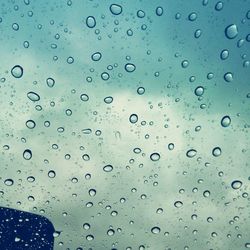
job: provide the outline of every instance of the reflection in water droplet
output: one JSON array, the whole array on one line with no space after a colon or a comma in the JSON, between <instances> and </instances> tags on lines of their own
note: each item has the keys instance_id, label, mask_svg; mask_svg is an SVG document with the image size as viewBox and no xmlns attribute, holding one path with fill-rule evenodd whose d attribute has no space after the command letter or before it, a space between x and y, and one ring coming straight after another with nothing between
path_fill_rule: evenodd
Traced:
<instances>
[{"instance_id":1,"label":"reflection in water droplet","mask_svg":"<svg viewBox=\"0 0 250 250\"><path fill-rule=\"evenodd\" d=\"M228 39L234 39L238 34L238 29L236 25L234 24L232 24L228 26L225 28L225 34Z\"/></svg>"},{"instance_id":2,"label":"reflection in water droplet","mask_svg":"<svg viewBox=\"0 0 250 250\"><path fill-rule=\"evenodd\" d=\"M32 151L29 149L25 149L27 150L24 150L23 154L23 158L26 160L30 160L32 157Z\"/></svg>"},{"instance_id":3,"label":"reflection in water droplet","mask_svg":"<svg viewBox=\"0 0 250 250\"><path fill-rule=\"evenodd\" d=\"M110 6L110 10L112 14L117 15L121 14L122 12L122 6L121 6L117 4L111 4Z\"/></svg>"},{"instance_id":4,"label":"reflection in water droplet","mask_svg":"<svg viewBox=\"0 0 250 250\"><path fill-rule=\"evenodd\" d=\"M239 180L235 180L231 183L231 187L234 189L238 189L241 188L242 184L243 183Z\"/></svg>"},{"instance_id":5,"label":"reflection in water droplet","mask_svg":"<svg viewBox=\"0 0 250 250\"><path fill-rule=\"evenodd\" d=\"M23 75L23 69L20 65L16 65L11 69L11 73L13 77L17 78L21 78Z\"/></svg>"},{"instance_id":6,"label":"reflection in water droplet","mask_svg":"<svg viewBox=\"0 0 250 250\"><path fill-rule=\"evenodd\" d=\"M224 127L228 127L231 123L231 118L228 116L224 116L221 120L221 126Z\"/></svg>"}]
</instances>

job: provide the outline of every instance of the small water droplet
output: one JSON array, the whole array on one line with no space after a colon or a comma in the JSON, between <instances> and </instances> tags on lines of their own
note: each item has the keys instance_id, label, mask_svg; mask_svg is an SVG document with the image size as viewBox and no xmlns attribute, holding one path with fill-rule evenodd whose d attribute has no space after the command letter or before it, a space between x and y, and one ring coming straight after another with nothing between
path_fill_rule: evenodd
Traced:
<instances>
[{"instance_id":1,"label":"small water droplet","mask_svg":"<svg viewBox=\"0 0 250 250\"><path fill-rule=\"evenodd\" d=\"M143 87L138 87L137 92L139 95L143 95L145 92L145 88Z\"/></svg>"},{"instance_id":2,"label":"small water droplet","mask_svg":"<svg viewBox=\"0 0 250 250\"><path fill-rule=\"evenodd\" d=\"M48 87L52 88L55 84L55 80L52 78L47 78L46 81Z\"/></svg>"},{"instance_id":3,"label":"small water droplet","mask_svg":"<svg viewBox=\"0 0 250 250\"><path fill-rule=\"evenodd\" d=\"M221 148L219 147L215 147L212 151L212 155L216 157L220 156L222 152Z\"/></svg>"},{"instance_id":4,"label":"small water droplet","mask_svg":"<svg viewBox=\"0 0 250 250\"><path fill-rule=\"evenodd\" d=\"M222 60L226 60L229 56L229 51L226 49L225 49L221 51L220 57Z\"/></svg>"},{"instance_id":5,"label":"small water droplet","mask_svg":"<svg viewBox=\"0 0 250 250\"><path fill-rule=\"evenodd\" d=\"M229 72L228 72L224 74L224 80L227 82L232 82L233 80L233 73Z\"/></svg>"},{"instance_id":6,"label":"small water droplet","mask_svg":"<svg viewBox=\"0 0 250 250\"><path fill-rule=\"evenodd\" d=\"M176 201L174 204L175 207L178 208L182 207L183 205L184 204L180 201Z\"/></svg>"},{"instance_id":7,"label":"small water droplet","mask_svg":"<svg viewBox=\"0 0 250 250\"><path fill-rule=\"evenodd\" d=\"M109 96L104 98L104 102L107 104L111 104L113 101L113 97Z\"/></svg>"},{"instance_id":8,"label":"small water droplet","mask_svg":"<svg viewBox=\"0 0 250 250\"><path fill-rule=\"evenodd\" d=\"M113 236L115 233L116 232L112 229L109 229L107 232L108 237L109 236Z\"/></svg>"},{"instance_id":9,"label":"small water droplet","mask_svg":"<svg viewBox=\"0 0 250 250\"><path fill-rule=\"evenodd\" d=\"M29 149L25 149L27 150L24 150L23 154L23 158L26 160L30 160L32 157L32 151Z\"/></svg>"},{"instance_id":10,"label":"small water droplet","mask_svg":"<svg viewBox=\"0 0 250 250\"><path fill-rule=\"evenodd\" d=\"M127 63L125 66L125 70L130 73L134 71L135 71L136 67L135 65L131 63Z\"/></svg>"},{"instance_id":11,"label":"small water droplet","mask_svg":"<svg viewBox=\"0 0 250 250\"><path fill-rule=\"evenodd\" d=\"M51 178L55 178L56 174L57 173L53 170L50 170L48 173L48 177Z\"/></svg>"},{"instance_id":12,"label":"small water droplet","mask_svg":"<svg viewBox=\"0 0 250 250\"><path fill-rule=\"evenodd\" d=\"M215 6L215 10L220 11L223 9L223 2L219 1L218 1Z\"/></svg>"},{"instance_id":13,"label":"small water droplet","mask_svg":"<svg viewBox=\"0 0 250 250\"><path fill-rule=\"evenodd\" d=\"M231 123L231 118L227 115L228 116L224 116L221 120L221 126L224 127L228 127Z\"/></svg>"},{"instance_id":14,"label":"small water droplet","mask_svg":"<svg viewBox=\"0 0 250 250\"><path fill-rule=\"evenodd\" d=\"M238 29L236 25L235 24L232 24L228 25L225 29L225 34L228 39L234 39L238 34Z\"/></svg>"},{"instance_id":15,"label":"small water droplet","mask_svg":"<svg viewBox=\"0 0 250 250\"><path fill-rule=\"evenodd\" d=\"M154 234L159 234L161 231L162 230L158 227L153 227L152 229L151 227L151 232Z\"/></svg>"},{"instance_id":16,"label":"small water droplet","mask_svg":"<svg viewBox=\"0 0 250 250\"><path fill-rule=\"evenodd\" d=\"M99 52L95 52L95 53L91 55L91 59L94 61L98 61L102 58L102 54Z\"/></svg>"},{"instance_id":17,"label":"small water droplet","mask_svg":"<svg viewBox=\"0 0 250 250\"><path fill-rule=\"evenodd\" d=\"M96 26L96 22L95 17L91 16L88 16L86 19L86 23L87 27L92 28L94 28Z\"/></svg>"},{"instance_id":18,"label":"small water droplet","mask_svg":"<svg viewBox=\"0 0 250 250\"><path fill-rule=\"evenodd\" d=\"M195 90L194 92L196 96L202 96L204 92L204 87L202 86L198 86Z\"/></svg>"},{"instance_id":19,"label":"small water droplet","mask_svg":"<svg viewBox=\"0 0 250 250\"><path fill-rule=\"evenodd\" d=\"M117 15L121 14L122 12L122 6L121 6L117 4L111 4L110 6L110 10L112 14Z\"/></svg>"},{"instance_id":20,"label":"small water droplet","mask_svg":"<svg viewBox=\"0 0 250 250\"><path fill-rule=\"evenodd\" d=\"M6 179L4 182L5 185L8 186L12 186L14 183L15 182L11 179Z\"/></svg>"},{"instance_id":21,"label":"small water droplet","mask_svg":"<svg viewBox=\"0 0 250 250\"><path fill-rule=\"evenodd\" d=\"M157 10L155 11L157 16L162 16L163 14L163 8L159 6L155 9Z\"/></svg>"},{"instance_id":22,"label":"small water droplet","mask_svg":"<svg viewBox=\"0 0 250 250\"><path fill-rule=\"evenodd\" d=\"M137 114L131 114L129 118L129 121L133 124L137 122L138 121L138 117Z\"/></svg>"},{"instance_id":23,"label":"small water droplet","mask_svg":"<svg viewBox=\"0 0 250 250\"><path fill-rule=\"evenodd\" d=\"M107 172L111 172L113 170L113 166L111 165L105 165L103 168L104 171Z\"/></svg>"},{"instance_id":24,"label":"small water droplet","mask_svg":"<svg viewBox=\"0 0 250 250\"><path fill-rule=\"evenodd\" d=\"M187 157L192 158L197 154L197 151L195 149L191 149L187 151L186 154Z\"/></svg>"},{"instance_id":25,"label":"small water droplet","mask_svg":"<svg viewBox=\"0 0 250 250\"><path fill-rule=\"evenodd\" d=\"M239 180L235 180L231 183L231 187L234 189L238 189L241 188L242 184L243 183Z\"/></svg>"},{"instance_id":26,"label":"small water droplet","mask_svg":"<svg viewBox=\"0 0 250 250\"><path fill-rule=\"evenodd\" d=\"M31 129L35 128L36 124L33 120L27 120L26 122L26 126L30 129Z\"/></svg>"},{"instance_id":27,"label":"small water droplet","mask_svg":"<svg viewBox=\"0 0 250 250\"><path fill-rule=\"evenodd\" d=\"M153 161L158 161L160 158L160 154L158 153L153 153L150 155L150 159Z\"/></svg>"},{"instance_id":28,"label":"small water droplet","mask_svg":"<svg viewBox=\"0 0 250 250\"><path fill-rule=\"evenodd\" d=\"M30 100L35 102L40 100L40 97L37 93L33 92L29 92L28 91L27 96Z\"/></svg>"},{"instance_id":29,"label":"small water droplet","mask_svg":"<svg viewBox=\"0 0 250 250\"><path fill-rule=\"evenodd\" d=\"M89 96L86 94L82 94L80 97L81 100L85 102L87 102L89 100Z\"/></svg>"},{"instance_id":30,"label":"small water droplet","mask_svg":"<svg viewBox=\"0 0 250 250\"><path fill-rule=\"evenodd\" d=\"M11 69L11 73L13 77L17 78L21 78L23 75L23 69L20 65L16 65Z\"/></svg>"}]
</instances>

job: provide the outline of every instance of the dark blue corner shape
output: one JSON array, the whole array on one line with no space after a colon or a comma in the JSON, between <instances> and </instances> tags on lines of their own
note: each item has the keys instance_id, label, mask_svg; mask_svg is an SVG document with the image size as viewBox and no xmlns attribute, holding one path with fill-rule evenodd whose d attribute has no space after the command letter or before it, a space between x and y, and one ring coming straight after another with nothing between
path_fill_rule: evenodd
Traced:
<instances>
[{"instance_id":1,"label":"dark blue corner shape","mask_svg":"<svg viewBox=\"0 0 250 250\"><path fill-rule=\"evenodd\" d=\"M55 231L53 224L46 218L42 216L30 213L8 208L0 207L0 249L3 250L53 250L54 240L53 234Z\"/></svg>"}]
</instances>

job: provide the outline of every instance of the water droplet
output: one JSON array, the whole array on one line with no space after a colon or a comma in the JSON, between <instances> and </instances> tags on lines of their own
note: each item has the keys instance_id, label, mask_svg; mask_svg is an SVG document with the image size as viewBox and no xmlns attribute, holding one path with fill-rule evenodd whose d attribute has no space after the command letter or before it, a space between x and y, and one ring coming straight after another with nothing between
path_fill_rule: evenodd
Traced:
<instances>
[{"instance_id":1,"label":"water droplet","mask_svg":"<svg viewBox=\"0 0 250 250\"><path fill-rule=\"evenodd\" d=\"M210 196L210 191L209 190L205 190L203 193L203 196L207 198L208 197Z\"/></svg>"},{"instance_id":2,"label":"water droplet","mask_svg":"<svg viewBox=\"0 0 250 250\"><path fill-rule=\"evenodd\" d=\"M198 86L195 90L194 92L196 96L202 96L204 92L204 87L200 86Z\"/></svg>"},{"instance_id":3,"label":"water droplet","mask_svg":"<svg viewBox=\"0 0 250 250\"><path fill-rule=\"evenodd\" d=\"M238 34L238 29L236 25L234 24L232 24L228 26L225 28L225 34L228 39L234 39Z\"/></svg>"},{"instance_id":4,"label":"water droplet","mask_svg":"<svg viewBox=\"0 0 250 250\"><path fill-rule=\"evenodd\" d=\"M109 229L107 232L108 237L109 236L113 236L115 233L116 232L112 229Z\"/></svg>"},{"instance_id":5,"label":"water droplet","mask_svg":"<svg viewBox=\"0 0 250 250\"><path fill-rule=\"evenodd\" d=\"M99 52L95 52L95 53L91 55L91 59L94 61L98 61L102 58L102 54Z\"/></svg>"},{"instance_id":6,"label":"water droplet","mask_svg":"<svg viewBox=\"0 0 250 250\"><path fill-rule=\"evenodd\" d=\"M54 178L56 176L56 172L52 170L51 169L48 173L48 177L50 178Z\"/></svg>"},{"instance_id":7,"label":"water droplet","mask_svg":"<svg viewBox=\"0 0 250 250\"><path fill-rule=\"evenodd\" d=\"M245 248L250 248L250 243L245 243ZM250 17L250 14L249 15ZM250 19L250 18L249 17L249 19Z\"/></svg>"},{"instance_id":8,"label":"water droplet","mask_svg":"<svg viewBox=\"0 0 250 250\"><path fill-rule=\"evenodd\" d=\"M55 80L52 78L47 78L46 81L48 87L52 88L55 84Z\"/></svg>"},{"instance_id":9,"label":"water droplet","mask_svg":"<svg viewBox=\"0 0 250 250\"><path fill-rule=\"evenodd\" d=\"M70 56L70 57L67 58L67 62L68 64L72 64L74 62L74 58Z\"/></svg>"},{"instance_id":10,"label":"water droplet","mask_svg":"<svg viewBox=\"0 0 250 250\"><path fill-rule=\"evenodd\" d=\"M86 238L87 241L91 241L94 240L94 236L92 235L87 235Z\"/></svg>"},{"instance_id":11,"label":"water droplet","mask_svg":"<svg viewBox=\"0 0 250 250\"><path fill-rule=\"evenodd\" d=\"M6 179L4 182L5 185L8 186L12 186L14 183L15 182L11 179Z\"/></svg>"},{"instance_id":12,"label":"water droplet","mask_svg":"<svg viewBox=\"0 0 250 250\"><path fill-rule=\"evenodd\" d=\"M187 68L189 65L189 61L187 60L183 60L181 64L182 68Z\"/></svg>"},{"instance_id":13,"label":"water droplet","mask_svg":"<svg viewBox=\"0 0 250 250\"><path fill-rule=\"evenodd\" d=\"M142 18L146 17L145 16L145 12L142 10L138 10L137 13L137 17Z\"/></svg>"},{"instance_id":14,"label":"water droplet","mask_svg":"<svg viewBox=\"0 0 250 250\"><path fill-rule=\"evenodd\" d=\"M151 227L151 232L154 234L159 234L161 231L162 230L158 227L153 227L152 229Z\"/></svg>"},{"instance_id":15,"label":"water droplet","mask_svg":"<svg viewBox=\"0 0 250 250\"><path fill-rule=\"evenodd\" d=\"M27 96L30 100L35 102L40 100L40 97L37 93L33 92L29 92L28 91Z\"/></svg>"},{"instance_id":16,"label":"water droplet","mask_svg":"<svg viewBox=\"0 0 250 250\"><path fill-rule=\"evenodd\" d=\"M96 194L96 190L94 189L90 189L89 192L88 192L91 197L95 196Z\"/></svg>"},{"instance_id":17,"label":"water droplet","mask_svg":"<svg viewBox=\"0 0 250 250\"><path fill-rule=\"evenodd\" d=\"M174 148L174 144L173 143L169 143L168 145L168 149L171 150L175 149Z\"/></svg>"},{"instance_id":18,"label":"water droplet","mask_svg":"<svg viewBox=\"0 0 250 250\"><path fill-rule=\"evenodd\" d=\"M113 101L113 97L109 96L104 98L104 102L107 104L111 104Z\"/></svg>"},{"instance_id":19,"label":"water droplet","mask_svg":"<svg viewBox=\"0 0 250 250\"><path fill-rule=\"evenodd\" d=\"M192 158L197 154L197 151L195 149L191 149L187 151L186 154L187 157Z\"/></svg>"},{"instance_id":20,"label":"water droplet","mask_svg":"<svg viewBox=\"0 0 250 250\"><path fill-rule=\"evenodd\" d=\"M222 152L220 147L215 147L212 151L212 155L216 157L220 156Z\"/></svg>"},{"instance_id":21,"label":"water droplet","mask_svg":"<svg viewBox=\"0 0 250 250\"><path fill-rule=\"evenodd\" d=\"M129 121L134 124L135 123L138 121L138 117L137 114L131 114L129 118Z\"/></svg>"},{"instance_id":22,"label":"water droplet","mask_svg":"<svg viewBox=\"0 0 250 250\"><path fill-rule=\"evenodd\" d=\"M183 205L184 204L180 201L176 201L174 204L175 207L178 208L182 207Z\"/></svg>"},{"instance_id":23,"label":"water droplet","mask_svg":"<svg viewBox=\"0 0 250 250\"><path fill-rule=\"evenodd\" d=\"M113 166L111 165L107 165L103 167L103 170L106 172L111 172L113 170Z\"/></svg>"},{"instance_id":24,"label":"water droplet","mask_svg":"<svg viewBox=\"0 0 250 250\"><path fill-rule=\"evenodd\" d=\"M33 120L27 120L26 122L26 126L30 129L31 129L35 128L36 124Z\"/></svg>"},{"instance_id":25,"label":"water droplet","mask_svg":"<svg viewBox=\"0 0 250 250\"><path fill-rule=\"evenodd\" d=\"M11 73L13 77L17 78L21 78L23 75L23 69L20 65L16 65L11 69Z\"/></svg>"},{"instance_id":26,"label":"water droplet","mask_svg":"<svg viewBox=\"0 0 250 250\"><path fill-rule=\"evenodd\" d=\"M241 188L242 184L243 183L239 180L235 180L231 183L231 187L234 189L238 189Z\"/></svg>"},{"instance_id":27,"label":"water droplet","mask_svg":"<svg viewBox=\"0 0 250 250\"><path fill-rule=\"evenodd\" d=\"M82 94L80 97L81 100L85 102L87 102L89 100L89 96L86 94Z\"/></svg>"},{"instance_id":28,"label":"water droplet","mask_svg":"<svg viewBox=\"0 0 250 250\"><path fill-rule=\"evenodd\" d=\"M158 161L160 158L160 154L158 153L153 153L150 155L150 159L153 161Z\"/></svg>"},{"instance_id":29,"label":"water droplet","mask_svg":"<svg viewBox=\"0 0 250 250\"><path fill-rule=\"evenodd\" d=\"M229 56L229 51L226 49L225 49L221 51L220 57L222 60L226 60Z\"/></svg>"},{"instance_id":30,"label":"water droplet","mask_svg":"<svg viewBox=\"0 0 250 250\"><path fill-rule=\"evenodd\" d=\"M231 118L228 116L224 116L221 120L221 126L224 127L228 127L231 123Z\"/></svg>"},{"instance_id":31,"label":"water droplet","mask_svg":"<svg viewBox=\"0 0 250 250\"><path fill-rule=\"evenodd\" d=\"M228 72L224 74L224 80L227 82L232 82L233 80L233 73L229 72Z\"/></svg>"},{"instance_id":32,"label":"water droplet","mask_svg":"<svg viewBox=\"0 0 250 250\"><path fill-rule=\"evenodd\" d=\"M219 1L220 2L217 2L215 6L215 10L220 11L223 9L223 2Z\"/></svg>"},{"instance_id":33,"label":"water droplet","mask_svg":"<svg viewBox=\"0 0 250 250\"><path fill-rule=\"evenodd\" d=\"M159 7L156 8L156 12L155 10L157 16L162 16L163 14L163 8L159 6Z\"/></svg>"},{"instance_id":34,"label":"water droplet","mask_svg":"<svg viewBox=\"0 0 250 250\"><path fill-rule=\"evenodd\" d=\"M117 15L121 14L122 12L122 6L121 6L117 4L111 4L110 6L110 10L112 14Z\"/></svg>"},{"instance_id":35,"label":"water droplet","mask_svg":"<svg viewBox=\"0 0 250 250\"><path fill-rule=\"evenodd\" d=\"M131 63L127 63L125 66L125 70L130 73L134 71L135 71L136 67L135 65Z\"/></svg>"},{"instance_id":36,"label":"water droplet","mask_svg":"<svg viewBox=\"0 0 250 250\"><path fill-rule=\"evenodd\" d=\"M188 17L189 21L195 21L197 18L197 13L193 12L191 13L190 13Z\"/></svg>"},{"instance_id":37,"label":"water droplet","mask_svg":"<svg viewBox=\"0 0 250 250\"><path fill-rule=\"evenodd\" d=\"M32 176L28 176L27 179L27 181L31 183L35 181L35 177Z\"/></svg>"},{"instance_id":38,"label":"water droplet","mask_svg":"<svg viewBox=\"0 0 250 250\"><path fill-rule=\"evenodd\" d=\"M26 160L30 160L32 157L32 151L29 149L25 149L27 150L24 150L23 154L23 158Z\"/></svg>"},{"instance_id":39,"label":"water droplet","mask_svg":"<svg viewBox=\"0 0 250 250\"><path fill-rule=\"evenodd\" d=\"M94 28L96 26L96 22L95 17L91 16L88 16L86 19L86 23L87 27L92 28Z\"/></svg>"},{"instance_id":40,"label":"water droplet","mask_svg":"<svg viewBox=\"0 0 250 250\"><path fill-rule=\"evenodd\" d=\"M89 230L91 226L90 225L89 223L85 223L84 222L83 227L85 230Z\"/></svg>"},{"instance_id":41,"label":"water droplet","mask_svg":"<svg viewBox=\"0 0 250 250\"><path fill-rule=\"evenodd\" d=\"M104 72L101 74L101 78L105 81L107 81L110 77L110 75L106 72Z\"/></svg>"},{"instance_id":42,"label":"water droplet","mask_svg":"<svg viewBox=\"0 0 250 250\"><path fill-rule=\"evenodd\" d=\"M145 92L145 88L143 87L138 87L137 92L139 95L143 95Z\"/></svg>"}]
</instances>

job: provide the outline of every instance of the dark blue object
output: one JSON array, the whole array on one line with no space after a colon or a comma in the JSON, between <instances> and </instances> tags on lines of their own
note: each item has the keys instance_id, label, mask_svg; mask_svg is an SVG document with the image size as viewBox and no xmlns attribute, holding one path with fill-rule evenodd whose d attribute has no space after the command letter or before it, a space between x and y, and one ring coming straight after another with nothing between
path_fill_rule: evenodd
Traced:
<instances>
[{"instance_id":1,"label":"dark blue object","mask_svg":"<svg viewBox=\"0 0 250 250\"><path fill-rule=\"evenodd\" d=\"M23 249L31 250L53 250L54 240L53 234L55 231L53 224L46 218L42 216L30 213L8 208L0 207L0 250L25 250Z\"/></svg>"}]
</instances>

